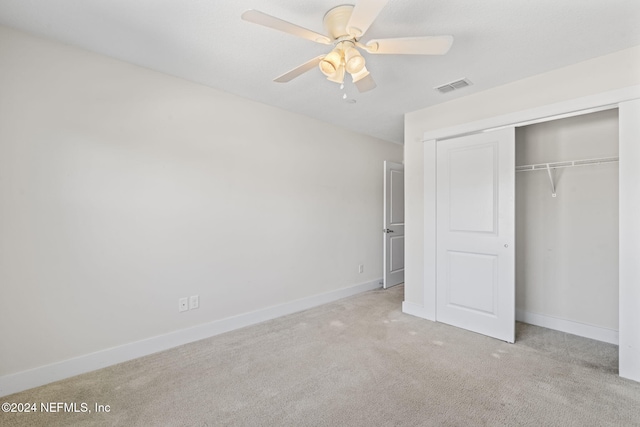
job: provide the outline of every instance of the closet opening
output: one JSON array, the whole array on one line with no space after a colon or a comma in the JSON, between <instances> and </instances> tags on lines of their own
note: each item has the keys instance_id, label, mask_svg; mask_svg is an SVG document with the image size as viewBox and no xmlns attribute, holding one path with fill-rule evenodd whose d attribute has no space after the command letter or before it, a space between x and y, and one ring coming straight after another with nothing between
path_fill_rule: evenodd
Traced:
<instances>
[{"instance_id":1,"label":"closet opening","mask_svg":"<svg viewBox=\"0 0 640 427\"><path fill-rule=\"evenodd\" d=\"M524 126L516 128L516 184L515 188L516 288L516 341L523 342L529 340L537 345L556 346L560 357L571 357L586 364L618 372L619 256L618 108L608 110ZM555 330L607 343L603 345L582 339L570 340Z\"/></svg>"}]
</instances>

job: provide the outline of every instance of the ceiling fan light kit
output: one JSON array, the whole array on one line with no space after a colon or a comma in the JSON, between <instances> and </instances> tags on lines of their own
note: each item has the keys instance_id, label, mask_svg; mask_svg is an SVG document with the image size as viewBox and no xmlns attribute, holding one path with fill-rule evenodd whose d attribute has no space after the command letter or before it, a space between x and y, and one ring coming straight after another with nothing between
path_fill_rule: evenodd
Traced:
<instances>
[{"instance_id":1,"label":"ceiling fan light kit","mask_svg":"<svg viewBox=\"0 0 640 427\"><path fill-rule=\"evenodd\" d=\"M342 83L344 79L344 75L345 71L352 75L359 73L365 66L366 60L355 47L355 43L348 40L338 42L336 47L320 61L319 68L328 80L338 83Z\"/></svg>"},{"instance_id":2,"label":"ceiling fan light kit","mask_svg":"<svg viewBox=\"0 0 640 427\"><path fill-rule=\"evenodd\" d=\"M353 82L361 93L376 88L375 82L366 68L366 60L357 48L362 49L371 54L402 54L425 55L441 55L447 53L453 42L453 36L428 36L371 40L364 44L359 41L389 0L361 0L355 5L340 5L329 10L323 17L323 24L329 37L255 10L248 10L242 14L242 19L322 44L334 44L334 49L326 55L314 58L278 77L273 81L280 82L287 82L312 69L317 65L329 81L343 84L345 72L351 74Z\"/></svg>"}]
</instances>

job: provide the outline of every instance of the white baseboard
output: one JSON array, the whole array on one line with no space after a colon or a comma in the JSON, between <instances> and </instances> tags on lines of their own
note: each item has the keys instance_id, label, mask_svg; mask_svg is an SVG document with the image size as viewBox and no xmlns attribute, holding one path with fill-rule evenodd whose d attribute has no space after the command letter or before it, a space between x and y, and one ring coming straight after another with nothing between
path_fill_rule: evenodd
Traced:
<instances>
[{"instance_id":1,"label":"white baseboard","mask_svg":"<svg viewBox=\"0 0 640 427\"><path fill-rule=\"evenodd\" d=\"M525 311L516 308L516 320L537 326L548 328L588 338L617 345L619 344L618 335L618 331L588 324Z\"/></svg>"},{"instance_id":2,"label":"white baseboard","mask_svg":"<svg viewBox=\"0 0 640 427\"><path fill-rule=\"evenodd\" d=\"M435 319L431 317L427 311L424 307L416 304L404 301L402 304L402 311L403 313L411 315L425 319L435 321Z\"/></svg>"},{"instance_id":3,"label":"white baseboard","mask_svg":"<svg viewBox=\"0 0 640 427\"><path fill-rule=\"evenodd\" d=\"M0 377L0 396L4 396L116 364L203 339L293 313L308 309L367 291L381 288L381 278L371 281L325 293L304 298L290 302L227 318L162 335L80 356L60 362Z\"/></svg>"}]
</instances>

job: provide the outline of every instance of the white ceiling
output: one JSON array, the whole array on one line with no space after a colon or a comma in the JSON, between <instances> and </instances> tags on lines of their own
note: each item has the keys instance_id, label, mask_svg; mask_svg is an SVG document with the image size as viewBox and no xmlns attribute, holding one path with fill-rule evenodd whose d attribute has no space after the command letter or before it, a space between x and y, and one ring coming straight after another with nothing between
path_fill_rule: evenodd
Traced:
<instances>
[{"instance_id":1,"label":"white ceiling","mask_svg":"<svg viewBox=\"0 0 640 427\"><path fill-rule=\"evenodd\" d=\"M368 68L379 87L361 95L347 78L345 89L348 97L357 100L355 104L345 102L337 84L327 81L317 68L286 84L272 82L274 78L314 57L329 51L329 47L243 21L239 17L246 9L256 9L323 34L322 17L327 10L339 4L339 0L0 0L0 24L33 33L209 86L393 142L403 142L403 114L529 76L640 44L640 0L391 0L362 39L452 34L456 40L446 56L365 55ZM464 77L468 78L474 85L446 95L434 91L433 87Z\"/></svg>"}]
</instances>

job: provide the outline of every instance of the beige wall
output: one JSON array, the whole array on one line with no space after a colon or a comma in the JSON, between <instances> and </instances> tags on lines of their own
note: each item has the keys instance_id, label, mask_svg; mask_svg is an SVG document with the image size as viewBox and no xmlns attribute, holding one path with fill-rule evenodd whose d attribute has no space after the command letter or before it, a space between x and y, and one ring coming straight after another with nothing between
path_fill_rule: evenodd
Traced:
<instances>
[{"instance_id":1,"label":"beige wall","mask_svg":"<svg viewBox=\"0 0 640 427\"><path fill-rule=\"evenodd\" d=\"M424 220L432 212L424 210L425 190L432 194L430 189L425 189L424 145L422 141L424 133L493 117L512 113L640 84L640 46L635 47L514 82L506 85L407 114L405 118L405 169L406 219L405 255L406 259L405 286L405 302L420 308L425 305L424 285L425 269L433 267L426 264L424 251L425 241ZM433 171L429 169L426 176L431 176Z\"/></svg>"},{"instance_id":2,"label":"beige wall","mask_svg":"<svg viewBox=\"0 0 640 427\"><path fill-rule=\"evenodd\" d=\"M402 162L402 147L156 72L0 27L0 337L0 376L10 374L256 310L374 280L382 277L382 173L384 160ZM178 298L199 294L200 309L178 314ZM364 273L358 274L358 264L364 264Z\"/></svg>"},{"instance_id":3,"label":"beige wall","mask_svg":"<svg viewBox=\"0 0 640 427\"><path fill-rule=\"evenodd\" d=\"M557 197L553 197L548 173L544 170L516 173L516 309L522 311L618 331L618 163L555 169L553 173ZM516 128L516 166L618 156L618 109L605 111Z\"/></svg>"}]
</instances>

